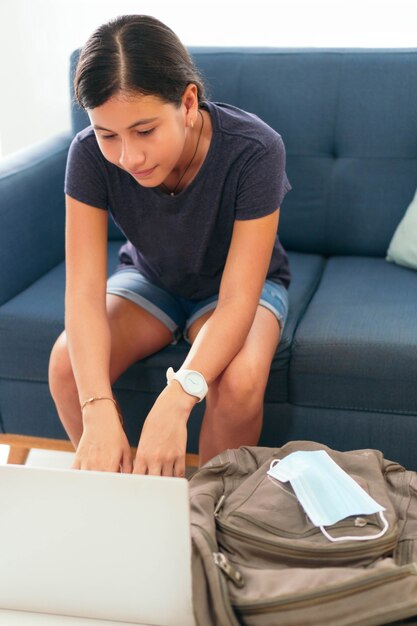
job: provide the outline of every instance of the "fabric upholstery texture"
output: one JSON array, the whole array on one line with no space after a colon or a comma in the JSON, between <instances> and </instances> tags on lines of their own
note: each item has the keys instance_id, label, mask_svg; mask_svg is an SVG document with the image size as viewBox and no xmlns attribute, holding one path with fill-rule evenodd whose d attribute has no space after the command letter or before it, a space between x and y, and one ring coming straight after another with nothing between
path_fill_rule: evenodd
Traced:
<instances>
[{"instance_id":1,"label":"fabric upholstery texture","mask_svg":"<svg viewBox=\"0 0 417 626\"><path fill-rule=\"evenodd\" d=\"M417 401L416 315L417 309L417 273L388 264L384 259L360 257L334 257L328 260L320 283L298 328L293 345L290 372L290 400L296 404L340 409L416 413Z\"/></svg>"}]
</instances>

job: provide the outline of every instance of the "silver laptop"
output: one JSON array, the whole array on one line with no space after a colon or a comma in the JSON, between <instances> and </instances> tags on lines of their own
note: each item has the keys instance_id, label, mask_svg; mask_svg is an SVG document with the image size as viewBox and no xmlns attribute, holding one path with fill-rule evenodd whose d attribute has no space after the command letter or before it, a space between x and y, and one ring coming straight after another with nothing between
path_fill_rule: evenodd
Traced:
<instances>
[{"instance_id":1,"label":"silver laptop","mask_svg":"<svg viewBox=\"0 0 417 626\"><path fill-rule=\"evenodd\" d=\"M192 608L191 559L188 483L186 479L5 465L0 470L0 626L149 626L195 626Z\"/></svg>"}]
</instances>

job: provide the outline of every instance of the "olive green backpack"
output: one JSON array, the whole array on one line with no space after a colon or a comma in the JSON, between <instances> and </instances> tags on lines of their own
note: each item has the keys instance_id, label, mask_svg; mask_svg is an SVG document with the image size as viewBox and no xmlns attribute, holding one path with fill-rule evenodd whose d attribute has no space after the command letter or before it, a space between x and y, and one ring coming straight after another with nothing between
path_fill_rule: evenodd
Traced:
<instances>
[{"instance_id":1,"label":"olive green backpack","mask_svg":"<svg viewBox=\"0 0 417 626\"><path fill-rule=\"evenodd\" d=\"M190 481L194 612L198 626L345 626L350 625L365 626L398 623L417 614L417 474L385 459L381 452L369 449L338 453L318 443L297 441L279 448L245 447L235 450L227 450L213 459L196 473ZM382 537L368 541L343 541L332 543L311 523L301 507L289 483L285 483L279 488L267 474L272 460L283 458L295 450L324 450L379 503L384 506L388 529ZM380 525L377 514L372 516L347 518L330 527L333 536L375 534Z\"/></svg>"}]
</instances>

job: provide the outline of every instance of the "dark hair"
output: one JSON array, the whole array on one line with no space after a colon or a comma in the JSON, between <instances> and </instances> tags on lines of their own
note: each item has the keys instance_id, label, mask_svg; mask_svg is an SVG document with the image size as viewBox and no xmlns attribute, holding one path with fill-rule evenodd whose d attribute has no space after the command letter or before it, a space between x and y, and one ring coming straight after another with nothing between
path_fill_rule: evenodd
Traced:
<instances>
[{"instance_id":1,"label":"dark hair","mask_svg":"<svg viewBox=\"0 0 417 626\"><path fill-rule=\"evenodd\" d=\"M180 105L183 93L188 84L193 83L197 86L199 103L204 99L204 88L202 80L188 52L175 33L167 26L155 18L144 15L124 15L113 19L99 27L89 38L81 51L74 78L75 99L83 109L92 109L103 104L110 98L121 91L129 97L136 94L159 96L163 101Z\"/></svg>"}]
</instances>

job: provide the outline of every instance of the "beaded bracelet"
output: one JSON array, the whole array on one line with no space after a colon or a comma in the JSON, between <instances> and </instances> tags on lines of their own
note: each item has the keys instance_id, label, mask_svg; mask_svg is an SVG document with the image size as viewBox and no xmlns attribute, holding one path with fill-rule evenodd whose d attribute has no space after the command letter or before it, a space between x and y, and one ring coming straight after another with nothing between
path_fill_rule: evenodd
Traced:
<instances>
[{"instance_id":1,"label":"beaded bracelet","mask_svg":"<svg viewBox=\"0 0 417 626\"><path fill-rule=\"evenodd\" d=\"M120 408L117 401L114 398L110 397L98 396L100 397L92 397L84 401L81 405L81 411L83 411L86 405L93 402L101 400L108 400L114 403L115 406L122 426L124 425L123 419Z\"/></svg>"}]
</instances>

